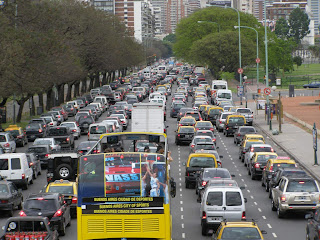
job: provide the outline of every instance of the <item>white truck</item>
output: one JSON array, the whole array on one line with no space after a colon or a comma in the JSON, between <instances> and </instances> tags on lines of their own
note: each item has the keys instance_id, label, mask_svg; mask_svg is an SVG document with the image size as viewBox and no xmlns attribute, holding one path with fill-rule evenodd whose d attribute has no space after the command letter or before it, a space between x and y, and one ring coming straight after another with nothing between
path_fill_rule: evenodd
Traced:
<instances>
[{"instance_id":1,"label":"white truck","mask_svg":"<svg viewBox=\"0 0 320 240\"><path fill-rule=\"evenodd\" d=\"M144 132L163 133L165 132L164 111L165 111L163 105L156 103L136 103L133 105L132 114L132 132Z\"/></svg>"}]
</instances>

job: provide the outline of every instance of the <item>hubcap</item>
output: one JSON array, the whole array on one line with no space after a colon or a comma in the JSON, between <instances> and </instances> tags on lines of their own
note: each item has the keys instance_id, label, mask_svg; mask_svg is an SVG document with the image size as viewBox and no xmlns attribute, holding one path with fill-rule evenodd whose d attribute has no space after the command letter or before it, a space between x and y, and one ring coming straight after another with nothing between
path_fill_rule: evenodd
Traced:
<instances>
[{"instance_id":1,"label":"hubcap","mask_svg":"<svg viewBox=\"0 0 320 240\"><path fill-rule=\"evenodd\" d=\"M69 174L69 169L65 167L61 167L63 168L60 168L59 173L61 177L67 177Z\"/></svg>"}]
</instances>

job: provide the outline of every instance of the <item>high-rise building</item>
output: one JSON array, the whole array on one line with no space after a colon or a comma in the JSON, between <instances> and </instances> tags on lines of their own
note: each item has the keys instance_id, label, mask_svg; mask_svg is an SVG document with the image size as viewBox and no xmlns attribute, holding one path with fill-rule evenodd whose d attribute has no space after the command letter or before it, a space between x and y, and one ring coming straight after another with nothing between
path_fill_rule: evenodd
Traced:
<instances>
[{"instance_id":1,"label":"high-rise building","mask_svg":"<svg viewBox=\"0 0 320 240\"><path fill-rule=\"evenodd\" d=\"M166 28L166 33L174 33L177 25L182 18L186 16L184 0L168 0L167 3L167 14L166 21L167 19Z\"/></svg>"},{"instance_id":2,"label":"high-rise building","mask_svg":"<svg viewBox=\"0 0 320 240\"><path fill-rule=\"evenodd\" d=\"M157 37L162 35L165 34L166 30L166 26L167 20L166 22L167 14L167 1L165 0L148 0L151 2L155 17L155 33Z\"/></svg>"},{"instance_id":3,"label":"high-rise building","mask_svg":"<svg viewBox=\"0 0 320 240\"><path fill-rule=\"evenodd\" d=\"M186 0L185 7L185 11L187 15L188 16L195 12L196 10L200 9L201 5L200 0L188 0L187 2Z\"/></svg>"},{"instance_id":4,"label":"high-rise building","mask_svg":"<svg viewBox=\"0 0 320 240\"><path fill-rule=\"evenodd\" d=\"M320 1L318 0L307 0L308 10L309 8L310 13L309 15L310 19L314 21L314 29L315 35L319 35L320 19Z\"/></svg>"},{"instance_id":5,"label":"high-rise building","mask_svg":"<svg viewBox=\"0 0 320 240\"><path fill-rule=\"evenodd\" d=\"M114 0L92 0L91 3L96 9L102 10L107 12L111 14L114 14L115 4Z\"/></svg>"}]
</instances>

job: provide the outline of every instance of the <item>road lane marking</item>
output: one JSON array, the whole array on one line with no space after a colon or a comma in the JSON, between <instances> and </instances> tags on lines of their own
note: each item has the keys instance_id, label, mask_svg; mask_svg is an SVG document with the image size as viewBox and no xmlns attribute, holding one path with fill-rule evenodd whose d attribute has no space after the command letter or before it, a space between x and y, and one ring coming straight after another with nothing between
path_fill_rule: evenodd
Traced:
<instances>
[{"instance_id":1,"label":"road lane marking","mask_svg":"<svg viewBox=\"0 0 320 240\"><path fill-rule=\"evenodd\" d=\"M180 177L181 176L181 172L179 172Z\"/></svg>"},{"instance_id":2,"label":"road lane marking","mask_svg":"<svg viewBox=\"0 0 320 240\"><path fill-rule=\"evenodd\" d=\"M183 212L183 207L181 207L181 211Z\"/></svg>"},{"instance_id":3,"label":"road lane marking","mask_svg":"<svg viewBox=\"0 0 320 240\"><path fill-rule=\"evenodd\" d=\"M244 182L244 179L242 179L240 180Z\"/></svg>"},{"instance_id":4,"label":"road lane marking","mask_svg":"<svg viewBox=\"0 0 320 240\"><path fill-rule=\"evenodd\" d=\"M255 205L257 205L257 202L254 202Z\"/></svg>"},{"instance_id":5,"label":"road lane marking","mask_svg":"<svg viewBox=\"0 0 320 240\"><path fill-rule=\"evenodd\" d=\"M274 233L272 233L273 237L276 238L277 238L277 235Z\"/></svg>"},{"instance_id":6,"label":"road lane marking","mask_svg":"<svg viewBox=\"0 0 320 240\"><path fill-rule=\"evenodd\" d=\"M264 216L261 217L264 219L266 219L266 217Z\"/></svg>"},{"instance_id":7,"label":"road lane marking","mask_svg":"<svg viewBox=\"0 0 320 240\"><path fill-rule=\"evenodd\" d=\"M243 175L239 173L240 178L241 176Z\"/></svg>"},{"instance_id":8,"label":"road lane marking","mask_svg":"<svg viewBox=\"0 0 320 240\"><path fill-rule=\"evenodd\" d=\"M248 188L247 192L250 193L250 190Z\"/></svg>"},{"instance_id":9,"label":"road lane marking","mask_svg":"<svg viewBox=\"0 0 320 240\"><path fill-rule=\"evenodd\" d=\"M251 199L255 199L253 198L255 197L251 196L250 195Z\"/></svg>"},{"instance_id":10,"label":"road lane marking","mask_svg":"<svg viewBox=\"0 0 320 240\"><path fill-rule=\"evenodd\" d=\"M180 204L183 205L183 201L180 201Z\"/></svg>"},{"instance_id":11,"label":"road lane marking","mask_svg":"<svg viewBox=\"0 0 320 240\"><path fill-rule=\"evenodd\" d=\"M181 177L180 179L179 177L179 181L182 181Z\"/></svg>"},{"instance_id":12,"label":"road lane marking","mask_svg":"<svg viewBox=\"0 0 320 240\"><path fill-rule=\"evenodd\" d=\"M258 210L259 212L263 212L262 211L259 207Z\"/></svg>"},{"instance_id":13,"label":"road lane marking","mask_svg":"<svg viewBox=\"0 0 320 240\"><path fill-rule=\"evenodd\" d=\"M184 240L185 236L185 233L182 233L182 237Z\"/></svg>"},{"instance_id":14,"label":"road lane marking","mask_svg":"<svg viewBox=\"0 0 320 240\"><path fill-rule=\"evenodd\" d=\"M179 186L181 186L181 182L180 181Z\"/></svg>"},{"instance_id":15,"label":"road lane marking","mask_svg":"<svg viewBox=\"0 0 320 240\"><path fill-rule=\"evenodd\" d=\"M181 219L184 219L183 215L181 215Z\"/></svg>"},{"instance_id":16,"label":"road lane marking","mask_svg":"<svg viewBox=\"0 0 320 240\"><path fill-rule=\"evenodd\" d=\"M229 158L231 158L231 155L229 155Z\"/></svg>"},{"instance_id":17,"label":"road lane marking","mask_svg":"<svg viewBox=\"0 0 320 240\"><path fill-rule=\"evenodd\" d=\"M181 193L182 192L182 188L180 188Z\"/></svg>"},{"instance_id":18,"label":"road lane marking","mask_svg":"<svg viewBox=\"0 0 320 240\"><path fill-rule=\"evenodd\" d=\"M184 228L184 223L181 224L182 228Z\"/></svg>"},{"instance_id":19,"label":"road lane marking","mask_svg":"<svg viewBox=\"0 0 320 240\"><path fill-rule=\"evenodd\" d=\"M179 166L179 171L181 171L180 164Z\"/></svg>"},{"instance_id":20,"label":"road lane marking","mask_svg":"<svg viewBox=\"0 0 320 240\"><path fill-rule=\"evenodd\" d=\"M182 197L182 194L180 194L180 197Z\"/></svg>"},{"instance_id":21,"label":"road lane marking","mask_svg":"<svg viewBox=\"0 0 320 240\"><path fill-rule=\"evenodd\" d=\"M273 227L269 224L266 225L271 229Z\"/></svg>"}]
</instances>

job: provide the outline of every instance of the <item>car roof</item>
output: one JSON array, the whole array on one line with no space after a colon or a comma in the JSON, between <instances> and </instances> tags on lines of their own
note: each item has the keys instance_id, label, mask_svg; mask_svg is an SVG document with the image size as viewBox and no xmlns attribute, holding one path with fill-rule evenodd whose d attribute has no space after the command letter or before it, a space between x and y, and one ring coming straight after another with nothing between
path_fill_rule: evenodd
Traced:
<instances>
[{"instance_id":1,"label":"car roof","mask_svg":"<svg viewBox=\"0 0 320 240\"><path fill-rule=\"evenodd\" d=\"M26 199L35 199L39 198L50 199L54 199L59 198L59 195L61 198L61 194L57 193L38 193L36 194L30 194L28 198Z\"/></svg>"}]
</instances>

